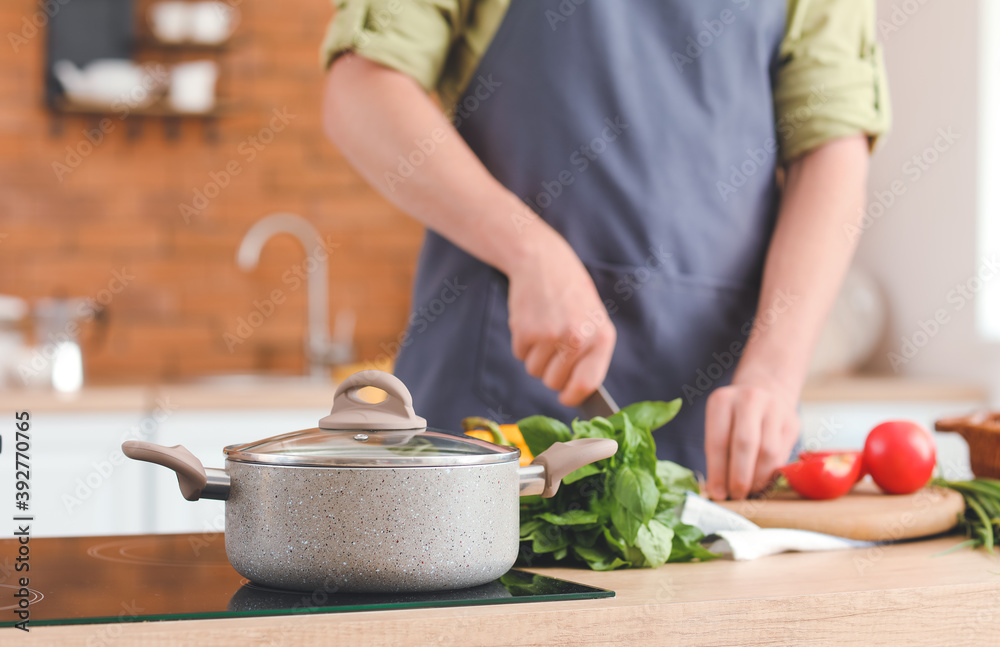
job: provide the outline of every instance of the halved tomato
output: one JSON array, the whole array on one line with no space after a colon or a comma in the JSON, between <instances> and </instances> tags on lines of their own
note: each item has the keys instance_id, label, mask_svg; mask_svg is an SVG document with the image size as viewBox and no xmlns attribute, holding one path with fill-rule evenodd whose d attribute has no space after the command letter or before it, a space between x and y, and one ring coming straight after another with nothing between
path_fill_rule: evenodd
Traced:
<instances>
[{"instance_id":1,"label":"halved tomato","mask_svg":"<svg viewBox=\"0 0 1000 647\"><path fill-rule=\"evenodd\" d=\"M798 460L807 460L813 458L825 458L832 455L843 454L858 454L861 464L861 468L857 480L859 482L869 473L864 462L863 453L861 450L842 449L836 449L834 450L804 451L799 453Z\"/></svg>"},{"instance_id":2,"label":"halved tomato","mask_svg":"<svg viewBox=\"0 0 1000 647\"><path fill-rule=\"evenodd\" d=\"M821 456L809 455L779 469L795 492L807 499L824 500L837 498L849 492L858 479L862 463L860 453L855 451Z\"/></svg>"}]
</instances>

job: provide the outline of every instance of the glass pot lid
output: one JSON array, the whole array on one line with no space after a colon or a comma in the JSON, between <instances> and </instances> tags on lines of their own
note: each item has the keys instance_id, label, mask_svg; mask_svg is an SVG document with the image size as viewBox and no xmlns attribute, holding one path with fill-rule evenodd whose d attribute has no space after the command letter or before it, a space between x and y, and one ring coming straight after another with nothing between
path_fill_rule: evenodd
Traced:
<instances>
[{"instance_id":1,"label":"glass pot lid","mask_svg":"<svg viewBox=\"0 0 1000 647\"><path fill-rule=\"evenodd\" d=\"M419 467L473 465L518 461L520 452L517 448L499 446L485 441L426 428L426 421L413 412L411 396L403 383L396 377L380 371L368 370L349 376L336 390L331 414L320 420L319 427L285 434L247 444L227 446L225 450L228 460L289 466L374 467ZM386 391L386 399L378 403L370 403L358 397L358 391L368 385Z\"/></svg>"}]
</instances>

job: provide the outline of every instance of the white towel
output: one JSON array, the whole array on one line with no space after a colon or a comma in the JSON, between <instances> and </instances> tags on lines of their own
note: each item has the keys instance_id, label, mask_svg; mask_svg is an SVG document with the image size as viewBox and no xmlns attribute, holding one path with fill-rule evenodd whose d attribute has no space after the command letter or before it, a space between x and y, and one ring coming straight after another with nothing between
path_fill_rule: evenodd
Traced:
<instances>
[{"instance_id":1,"label":"white towel","mask_svg":"<svg viewBox=\"0 0 1000 647\"><path fill-rule=\"evenodd\" d=\"M681 517L683 523L697 527L709 537L716 536L716 540L708 547L711 551L728 556L737 561L745 561L768 555L792 551L803 552L846 549L873 546L875 542L853 540L805 530L761 528L741 515L716 504L692 492L688 492Z\"/></svg>"}]
</instances>

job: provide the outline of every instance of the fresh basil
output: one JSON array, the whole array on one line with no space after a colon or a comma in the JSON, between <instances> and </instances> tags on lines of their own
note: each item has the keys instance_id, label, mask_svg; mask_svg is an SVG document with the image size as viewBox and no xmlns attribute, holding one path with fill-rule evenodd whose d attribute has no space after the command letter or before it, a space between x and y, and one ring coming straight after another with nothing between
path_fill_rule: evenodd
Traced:
<instances>
[{"instance_id":1,"label":"fresh basil","mask_svg":"<svg viewBox=\"0 0 1000 647\"><path fill-rule=\"evenodd\" d=\"M665 487L669 491L693 491L697 492L699 488L697 481L693 473L689 470L669 461L658 461L656 466L655 473L661 487Z\"/></svg>"},{"instance_id":2,"label":"fresh basil","mask_svg":"<svg viewBox=\"0 0 1000 647\"><path fill-rule=\"evenodd\" d=\"M562 514L544 513L538 515L539 519L554 525L565 526L570 526L592 524L597 522L598 516L596 513L582 510L571 510Z\"/></svg>"},{"instance_id":3,"label":"fresh basil","mask_svg":"<svg viewBox=\"0 0 1000 647\"><path fill-rule=\"evenodd\" d=\"M669 402L645 401L632 404L621 410L616 416L627 416L637 426L653 432L664 426L676 416L680 409L682 401L678 398Z\"/></svg>"},{"instance_id":4,"label":"fresh basil","mask_svg":"<svg viewBox=\"0 0 1000 647\"><path fill-rule=\"evenodd\" d=\"M672 542L675 532L657 520L652 519L640 528L635 542L637 547L642 551L646 561L645 565L655 569L668 561L672 550Z\"/></svg>"},{"instance_id":5,"label":"fresh basil","mask_svg":"<svg viewBox=\"0 0 1000 647\"><path fill-rule=\"evenodd\" d=\"M561 421L542 416L532 416L518 422L518 426L527 445L533 456L536 456L556 442L564 442L572 439L572 434L569 428Z\"/></svg>"},{"instance_id":6,"label":"fresh basil","mask_svg":"<svg viewBox=\"0 0 1000 647\"><path fill-rule=\"evenodd\" d=\"M561 480L564 485L571 484L583 478L599 473L602 470L593 463L584 466L572 472Z\"/></svg>"},{"instance_id":7,"label":"fresh basil","mask_svg":"<svg viewBox=\"0 0 1000 647\"><path fill-rule=\"evenodd\" d=\"M519 421L518 426L530 450L536 456L554 443L579 438L611 438L618 442L620 448L614 456L576 470L565 478L557 494L548 500L535 496L521 498L519 564L530 565L558 562L582 563L594 570L611 570L621 568L657 567L665 563L714 559L715 555L700 545L704 535L696 528L680 522L679 511L687 490L698 490L697 481L690 470L669 461L657 461L652 432L674 418L680 407L680 399L669 402L638 402L609 417L573 421L571 428L552 418L535 416Z\"/></svg>"}]
</instances>

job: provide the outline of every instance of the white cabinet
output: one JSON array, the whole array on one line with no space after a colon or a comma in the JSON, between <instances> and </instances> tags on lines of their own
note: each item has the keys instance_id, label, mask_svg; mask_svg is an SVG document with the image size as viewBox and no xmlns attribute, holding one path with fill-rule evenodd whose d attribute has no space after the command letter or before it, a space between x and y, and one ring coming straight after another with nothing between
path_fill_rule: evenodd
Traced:
<instances>
[{"instance_id":1,"label":"white cabinet","mask_svg":"<svg viewBox=\"0 0 1000 647\"><path fill-rule=\"evenodd\" d=\"M165 468L125 458L120 449L123 440L145 440L167 445L185 445L208 467L223 467L223 447L228 444L246 442L313 426L328 410L281 409L253 410L175 410L166 414L160 409L143 412L47 412L34 407L31 411L31 507L33 536L105 535L218 531L223 530L223 501L187 502L180 494L174 473ZM15 431L13 412L4 411L0 460L0 506L13 512Z\"/></svg>"},{"instance_id":2,"label":"white cabinet","mask_svg":"<svg viewBox=\"0 0 1000 647\"><path fill-rule=\"evenodd\" d=\"M321 417L330 413L327 409L306 410L300 409L265 409L261 410L191 410L176 412L160 426L158 443L169 445L183 445L199 458L206 467L224 468L223 448L227 445L248 442L297 430L315 427ZM152 500L155 516L149 531L160 533L199 532L218 532L224 529L224 502L208 500L190 502L182 499L175 476L169 470L157 467L152 477Z\"/></svg>"},{"instance_id":3,"label":"white cabinet","mask_svg":"<svg viewBox=\"0 0 1000 647\"><path fill-rule=\"evenodd\" d=\"M140 429L143 418L141 412L48 413L36 409L31 411L31 509L34 519L32 530L35 536L126 534L147 532L153 517L148 507L148 495L153 467L125 459L120 450L122 440ZM0 477L0 492L9 491L13 500L13 462L14 433L12 424L4 432L3 473Z\"/></svg>"}]
</instances>

